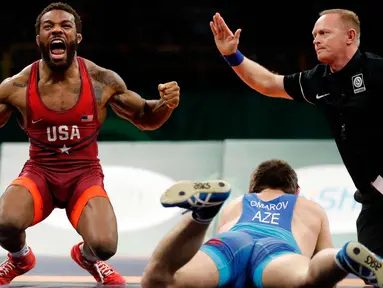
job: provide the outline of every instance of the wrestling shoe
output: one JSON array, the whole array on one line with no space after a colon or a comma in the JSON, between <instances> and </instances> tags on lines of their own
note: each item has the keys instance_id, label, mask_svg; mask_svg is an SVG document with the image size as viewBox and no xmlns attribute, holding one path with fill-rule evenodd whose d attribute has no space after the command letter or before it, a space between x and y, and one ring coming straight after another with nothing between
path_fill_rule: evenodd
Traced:
<instances>
[{"instance_id":1,"label":"wrestling shoe","mask_svg":"<svg viewBox=\"0 0 383 288\"><path fill-rule=\"evenodd\" d=\"M7 259L0 263L0 285L4 285L8 284L15 278L19 276L24 274L34 268L36 260L35 256L29 246L29 252L25 256L14 258L9 253Z\"/></svg>"},{"instance_id":2,"label":"wrestling shoe","mask_svg":"<svg viewBox=\"0 0 383 288\"><path fill-rule=\"evenodd\" d=\"M198 222L208 224L217 214L224 203L228 198L231 192L230 184L222 180L214 180L210 181L201 182L187 181L180 181L174 184L163 193L160 200L162 205L165 207L178 207L186 209L188 211L192 211L192 218Z\"/></svg>"},{"instance_id":3,"label":"wrestling shoe","mask_svg":"<svg viewBox=\"0 0 383 288\"><path fill-rule=\"evenodd\" d=\"M80 245L84 243L80 241L80 243L74 246L71 250L71 256L74 261L81 267L90 273L94 277L98 284L107 285L119 285L125 286L126 282L124 278L119 274L109 265L106 262L97 260L95 261L90 261L86 259L82 254L80 250Z\"/></svg>"},{"instance_id":4,"label":"wrestling shoe","mask_svg":"<svg viewBox=\"0 0 383 288\"><path fill-rule=\"evenodd\" d=\"M365 283L371 285L375 287L383 287L383 268L382 259L368 249L363 245L357 242L347 242L343 247L336 255L335 261L336 261L338 266L344 270L345 272L353 274L364 280Z\"/></svg>"}]
</instances>

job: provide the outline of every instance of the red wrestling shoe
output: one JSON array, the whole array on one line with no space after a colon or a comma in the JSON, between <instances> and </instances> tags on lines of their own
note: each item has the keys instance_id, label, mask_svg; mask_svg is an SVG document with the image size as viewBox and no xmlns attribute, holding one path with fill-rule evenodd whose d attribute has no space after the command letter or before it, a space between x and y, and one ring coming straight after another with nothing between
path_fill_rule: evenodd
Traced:
<instances>
[{"instance_id":1,"label":"red wrestling shoe","mask_svg":"<svg viewBox=\"0 0 383 288\"><path fill-rule=\"evenodd\" d=\"M35 266L36 260L35 256L29 246L29 253L24 256L16 258L12 258L11 254L8 254L8 258L0 264L0 285L9 284L14 278L23 274L31 270Z\"/></svg>"},{"instance_id":2,"label":"red wrestling shoe","mask_svg":"<svg viewBox=\"0 0 383 288\"><path fill-rule=\"evenodd\" d=\"M109 265L106 262L97 260L98 261L90 261L84 258L80 250L80 245L84 243L80 241L80 243L74 246L71 251L71 256L74 261L80 266L91 274L99 284L106 285L126 285L125 279L119 274Z\"/></svg>"}]
</instances>

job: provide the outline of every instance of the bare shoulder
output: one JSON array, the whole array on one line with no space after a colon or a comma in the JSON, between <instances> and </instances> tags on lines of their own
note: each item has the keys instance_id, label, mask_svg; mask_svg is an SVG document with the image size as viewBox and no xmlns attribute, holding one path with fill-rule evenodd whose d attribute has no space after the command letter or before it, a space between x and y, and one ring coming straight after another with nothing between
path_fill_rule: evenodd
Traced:
<instances>
[{"instance_id":1,"label":"bare shoulder","mask_svg":"<svg viewBox=\"0 0 383 288\"><path fill-rule=\"evenodd\" d=\"M232 222L239 216L241 212L243 195L242 195L229 202L222 208L217 225L217 229L218 233L221 233L229 230L232 226Z\"/></svg>"},{"instance_id":2,"label":"bare shoulder","mask_svg":"<svg viewBox=\"0 0 383 288\"><path fill-rule=\"evenodd\" d=\"M14 75L3 80L2 85L4 84L5 85L11 87L11 86L16 87L26 87L29 79L32 64L31 64L22 69L20 72Z\"/></svg>"},{"instance_id":3,"label":"bare shoulder","mask_svg":"<svg viewBox=\"0 0 383 288\"><path fill-rule=\"evenodd\" d=\"M242 203L243 195L236 197L235 199L227 203L222 209L222 214L230 215L233 211L235 211L238 207L242 205Z\"/></svg>"},{"instance_id":4,"label":"bare shoulder","mask_svg":"<svg viewBox=\"0 0 383 288\"><path fill-rule=\"evenodd\" d=\"M122 79L117 73L112 70L102 67L87 59L84 59L88 72L92 80L98 83L104 87L104 88L109 89L115 93L121 93L126 91L127 89L126 85Z\"/></svg>"},{"instance_id":5,"label":"bare shoulder","mask_svg":"<svg viewBox=\"0 0 383 288\"><path fill-rule=\"evenodd\" d=\"M228 204L228 205L230 204L234 206L237 205L242 202L244 195L241 195L237 197Z\"/></svg>"},{"instance_id":6,"label":"bare shoulder","mask_svg":"<svg viewBox=\"0 0 383 288\"><path fill-rule=\"evenodd\" d=\"M0 85L0 96L3 100L4 99L19 91L27 86L31 70L31 68L32 64L27 66L18 73L14 75L3 80Z\"/></svg>"},{"instance_id":7,"label":"bare shoulder","mask_svg":"<svg viewBox=\"0 0 383 288\"><path fill-rule=\"evenodd\" d=\"M311 213L321 217L327 217L326 214L325 210L319 203L312 200L310 200L303 196L299 196L297 200L297 204L304 208L306 210L310 210Z\"/></svg>"}]
</instances>

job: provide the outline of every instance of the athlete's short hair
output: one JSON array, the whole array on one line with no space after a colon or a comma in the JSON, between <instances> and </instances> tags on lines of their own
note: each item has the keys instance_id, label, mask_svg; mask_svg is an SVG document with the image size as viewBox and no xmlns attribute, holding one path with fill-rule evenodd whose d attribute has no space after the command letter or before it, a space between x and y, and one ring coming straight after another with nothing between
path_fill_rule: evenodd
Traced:
<instances>
[{"instance_id":1,"label":"athlete's short hair","mask_svg":"<svg viewBox=\"0 0 383 288\"><path fill-rule=\"evenodd\" d=\"M265 161L258 165L254 172L252 173L250 183L249 192L256 193L262 192L265 189L278 189L288 194L296 194L299 188L297 175L294 169L285 161L276 159L275 159Z\"/></svg>"},{"instance_id":2,"label":"athlete's short hair","mask_svg":"<svg viewBox=\"0 0 383 288\"><path fill-rule=\"evenodd\" d=\"M77 33L81 33L82 28L82 24L81 19L79 15L76 11L76 10L72 8L69 4L58 2L54 3L52 3L43 9L41 13L37 17L35 25L36 35L39 35L40 31L41 19L44 14L53 10L62 10L67 12L73 15L75 19L75 24Z\"/></svg>"}]
</instances>

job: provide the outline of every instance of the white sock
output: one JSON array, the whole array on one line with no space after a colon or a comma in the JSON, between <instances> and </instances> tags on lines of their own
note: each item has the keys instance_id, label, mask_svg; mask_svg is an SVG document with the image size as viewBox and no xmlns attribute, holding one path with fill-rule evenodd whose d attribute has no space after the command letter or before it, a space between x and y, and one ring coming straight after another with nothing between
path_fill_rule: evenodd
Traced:
<instances>
[{"instance_id":1,"label":"white sock","mask_svg":"<svg viewBox=\"0 0 383 288\"><path fill-rule=\"evenodd\" d=\"M79 247L81 253L83 257L87 260L91 261L95 261L99 260L93 255L94 254L90 255L83 249L84 243L82 243Z\"/></svg>"},{"instance_id":2,"label":"white sock","mask_svg":"<svg viewBox=\"0 0 383 288\"><path fill-rule=\"evenodd\" d=\"M28 245L25 243L24 247L19 251L18 252L10 253L13 258L19 258L24 256L28 254L30 250L29 249Z\"/></svg>"}]
</instances>

